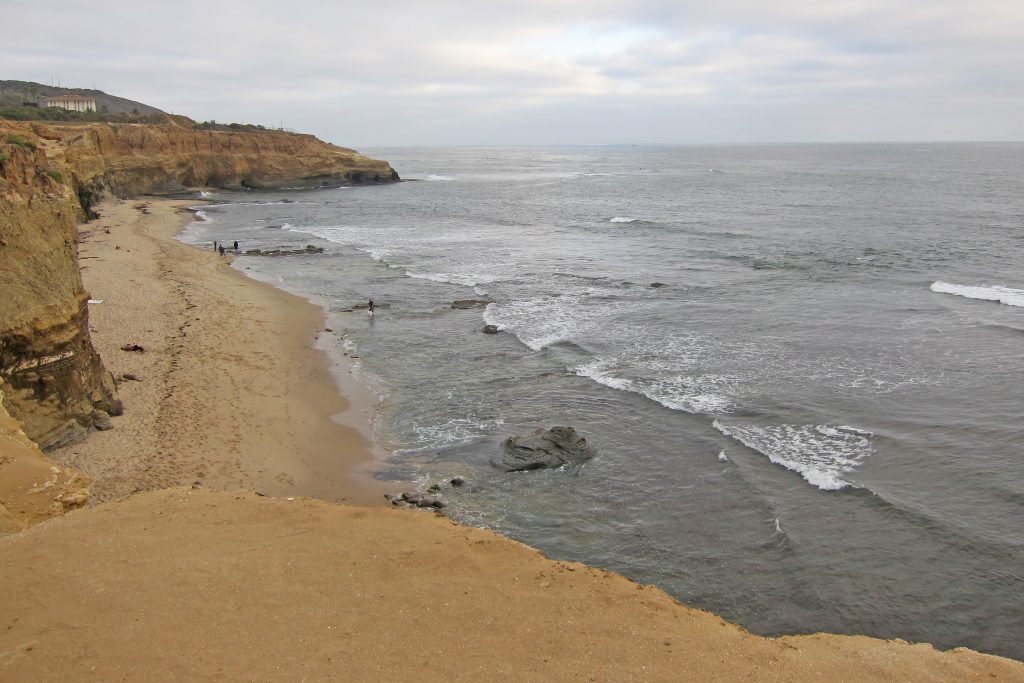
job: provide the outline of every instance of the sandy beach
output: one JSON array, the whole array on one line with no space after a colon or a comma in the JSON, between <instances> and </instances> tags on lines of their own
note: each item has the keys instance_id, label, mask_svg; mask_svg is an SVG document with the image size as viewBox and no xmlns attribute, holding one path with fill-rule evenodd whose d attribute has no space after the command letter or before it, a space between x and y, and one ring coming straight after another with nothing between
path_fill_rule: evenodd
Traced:
<instances>
[{"instance_id":1,"label":"sandy beach","mask_svg":"<svg viewBox=\"0 0 1024 683\"><path fill-rule=\"evenodd\" d=\"M422 511L379 507L383 485L368 476L377 455L359 430L332 419L350 407L337 393L326 356L311 347L324 318L319 307L244 277L219 256L172 239L190 218L185 201L132 201L103 204L100 219L81 226L81 261L85 283L95 302L90 308L93 340L118 382L126 413L114 419L114 428L51 455L62 464L77 467L94 480L92 505L1 538L0 680L373 680L412 675L448 680L545 681L735 681L1024 681L1024 664L963 649L941 652L927 645L852 636L814 635L766 639L616 574L570 562L556 561L523 544ZM120 350L124 344L138 344L144 352ZM326 501L379 505L359 508Z\"/></svg>"},{"instance_id":2,"label":"sandy beach","mask_svg":"<svg viewBox=\"0 0 1024 683\"><path fill-rule=\"evenodd\" d=\"M94 434L87 442L54 453L56 460L92 473L94 501L101 502L136 492L199 482L210 488L254 490L270 495L301 495L360 504L380 504L384 488L362 473L374 464L374 453L360 430L331 420L351 407L338 393L326 355L311 346L323 327L323 310L304 300L248 278L230 266L228 259L172 239L194 218L187 201L155 201L109 201L100 206L101 219L80 225L80 260L85 288L90 294L90 329L95 347L114 376L126 413L114 419L115 429ZM125 344L141 345L143 352L121 350Z\"/></svg>"}]
</instances>

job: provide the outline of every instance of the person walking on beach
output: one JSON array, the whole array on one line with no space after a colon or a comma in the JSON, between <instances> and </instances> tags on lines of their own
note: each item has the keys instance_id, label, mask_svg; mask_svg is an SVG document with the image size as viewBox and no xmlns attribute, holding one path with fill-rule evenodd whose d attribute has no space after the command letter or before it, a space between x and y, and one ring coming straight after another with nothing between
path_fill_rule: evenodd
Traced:
<instances>
[{"instance_id":1,"label":"person walking on beach","mask_svg":"<svg viewBox=\"0 0 1024 683\"><path fill-rule=\"evenodd\" d=\"M225 249L223 245L221 244L218 249L220 257L221 256L225 256Z\"/></svg>"},{"instance_id":2,"label":"person walking on beach","mask_svg":"<svg viewBox=\"0 0 1024 683\"><path fill-rule=\"evenodd\" d=\"M234 246L234 250L237 254L239 248L239 244L237 240L235 240L233 246Z\"/></svg>"},{"instance_id":3,"label":"person walking on beach","mask_svg":"<svg viewBox=\"0 0 1024 683\"><path fill-rule=\"evenodd\" d=\"M368 303L368 313L369 317L373 317L375 308L374 303L372 299L370 299Z\"/></svg>"},{"instance_id":4,"label":"person walking on beach","mask_svg":"<svg viewBox=\"0 0 1024 683\"><path fill-rule=\"evenodd\" d=\"M213 243L213 249L216 253L218 250L218 244L216 240L214 240Z\"/></svg>"}]
</instances>

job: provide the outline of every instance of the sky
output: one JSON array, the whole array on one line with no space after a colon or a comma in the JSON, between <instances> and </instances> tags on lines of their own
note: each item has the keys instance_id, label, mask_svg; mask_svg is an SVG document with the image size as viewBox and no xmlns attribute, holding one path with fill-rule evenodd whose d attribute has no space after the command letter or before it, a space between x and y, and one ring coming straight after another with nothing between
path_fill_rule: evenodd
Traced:
<instances>
[{"instance_id":1,"label":"sky","mask_svg":"<svg viewBox=\"0 0 1024 683\"><path fill-rule=\"evenodd\" d=\"M1024 0L427 0L266 2L262 0L203 2L0 0L0 78L97 89L201 120L253 123L305 132L350 147L551 144L693 144L852 141L1024 140Z\"/></svg>"}]
</instances>

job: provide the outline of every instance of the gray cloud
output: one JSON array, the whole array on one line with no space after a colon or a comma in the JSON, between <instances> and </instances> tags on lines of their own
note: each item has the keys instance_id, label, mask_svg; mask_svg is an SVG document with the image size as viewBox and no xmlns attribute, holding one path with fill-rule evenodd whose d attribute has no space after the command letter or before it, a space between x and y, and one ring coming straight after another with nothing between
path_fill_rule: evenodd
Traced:
<instances>
[{"instance_id":1,"label":"gray cloud","mask_svg":"<svg viewBox=\"0 0 1024 683\"><path fill-rule=\"evenodd\" d=\"M301 129L345 145L654 142L668 143L815 140L958 139L1022 139L1024 5L1016 0L849 1L825 3L806 0L690 2L594 0L390 2L386 5L311 2L133 3L0 0L0 23L35 28L8 32L0 45L2 77L98 88L196 118L252 122Z\"/></svg>"}]
</instances>

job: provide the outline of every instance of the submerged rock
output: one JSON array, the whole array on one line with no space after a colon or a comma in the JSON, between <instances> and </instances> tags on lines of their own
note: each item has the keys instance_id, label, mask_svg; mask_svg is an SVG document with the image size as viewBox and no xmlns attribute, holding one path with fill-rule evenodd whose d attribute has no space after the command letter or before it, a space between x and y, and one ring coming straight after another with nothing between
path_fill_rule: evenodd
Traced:
<instances>
[{"instance_id":1,"label":"submerged rock","mask_svg":"<svg viewBox=\"0 0 1024 683\"><path fill-rule=\"evenodd\" d=\"M560 467L565 464L585 462L596 455L596 448L591 445L571 427L556 426L546 430L537 430L534 434L524 437L518 436L510 437L502 443L503 452L500 459L491 459L492 466L507 472Z\"/></svg>"},{"instance_id":2,"label":"submerged rock","mask_svg":"<svg viewBox=\"0 0 1024 683\"><path fill-rule=\"evenodd\" d=\"M320 254L324 252L324 248L313 245L307 245L303 248L299 249L272 249L268 250L254 249L243 252L245 256L259 256L268 257L311 254Z\"/></svg>"},{"instance_id":3,"label":"submerged rock","mask_svg":"<svg viewBox=\"0 0 1024 683\"><path fill-rule=\"evenodd\" d=\"M488 324L481 327L481 332L488 334L497 334L499 330L496 325Z\"/></svg>"},{"instance_id":4,"label":"submerged rock","mask_svg":"<svg viewBox=\"0 0 1024 683\"><path fill-rule=\"evenodd\" d=\"M463 310L486 306L492 301L480 299L467 299L463 300L456 300L451 304L451 308L456 309L461 309Z\"/></svg>"}]
</instances>

